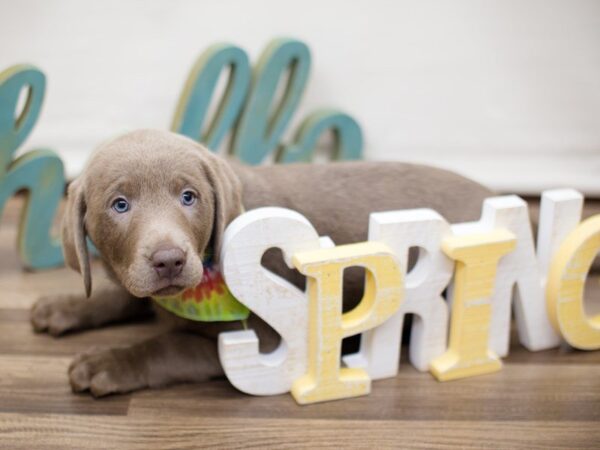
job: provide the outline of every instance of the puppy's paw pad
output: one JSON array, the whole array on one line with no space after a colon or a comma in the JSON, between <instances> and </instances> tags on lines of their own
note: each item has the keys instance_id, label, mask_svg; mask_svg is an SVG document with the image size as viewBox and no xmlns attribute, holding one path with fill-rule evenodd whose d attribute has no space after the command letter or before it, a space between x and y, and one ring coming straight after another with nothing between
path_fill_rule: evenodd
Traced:
<instances>
[{"instance_id":1,"label":"puppy's paw pad","mask_svg":"<svg viewBox=\"0 0 600 450\"><path fill-rule=\"evenodd\" d=\"M144 386L138 373L131 373L135 366L122 363L131 359L124 349L116 349L116 350L96 348L75 357L69 368L69 378L72 390L76 393L89 390L94 397L101 397L109 394L128 392Z\"/></svg>"},{"instance_id":2,"label":"puppy's paw pad","mask_svg":"<svg viewBox=\"0 0 600 450\"><path fill-rule=\"evenodd\" d=\"M122 386L120 386L119 381L108 371L104 371L95 375L91 381L90 388L91 394L95 397L101 397L109 394L121 392Z\"/></svg>"},{"instance_id":3,"label":"puppy's paw pad","mask_svg":"<svg viewBox=\"0 0 600 450\"><path fill-rule=\"evenodd\" d=\"M71 387L74 392L81 392L89 389L90 385L90 372L88 364L77 364L69 373L69 379Z\"/></svg>"},{"instance_id":4,"label":"puppy's paw pad","mask_svg":"<svg viewBox=\"0 0 600 450\"><path fill-rule=\"evenodd\" d=\"M94 376L102 370L107 364L110 365L110 362L113 357L110 350L95 347L76 356L68 368L69 379L73 392L79 392L84 391L89 389Z\"/></svg>"},{"instance_id":5,"label":"puppy's paw pad","mask_svg":"<svg viewBox=\"0 0 600 450\"><path fill-rule=\"evenodd\" d=\"M50 296L40 298L32 307L30 315L30 320L35 332L47 332L54 336L58 336L68 331L78 328L82 325L82 319L79 313L79 309L75 303L70 298L63 296Z\"/></svg>"},{"instance_id":6,"label":"puppy's paw pad","mask_svg":"<svg viewBox=\"0 0 600 450\"><path fill-rule=\"evenodd\" d=\"M42 297L33 304L30 313L30 319L33 327L36 332L41 332L46 330L48 326L48 318L50 314L51 309L50 304L52 303L50 298L46 297Z\"/></svg>"}]
</instances>

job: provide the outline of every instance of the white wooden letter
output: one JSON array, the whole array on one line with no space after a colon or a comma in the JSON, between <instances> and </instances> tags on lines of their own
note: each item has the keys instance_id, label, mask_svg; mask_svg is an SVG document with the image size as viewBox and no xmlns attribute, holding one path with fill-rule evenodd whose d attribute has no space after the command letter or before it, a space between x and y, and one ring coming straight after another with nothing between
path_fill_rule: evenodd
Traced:
<instances>
[{"instance_id":1,"label":"white wooden letter","mask_svg":"<svg viewBox=\"0 0 600 450\"><path fill-rule=\"evenodd\" d=\"M321 248L319 236L305 217L296 212L282 208L260 208L243 214L230 224L225 233L222 251L222 265L224 278L230 290L238 300L247 306L277 331L283 339L279 348L269 354L259 353L258 338L253 330L226 332L219 335L219 356L226 375L232 384L241 391L253 395L273 395L289 392L295 379L303 375L307 369L308 304L305 293L285 280L262 267L261 259L266 250L277 246L282 250L286 263L292 268L291 257L296 252Z\"/></svg>"},{"instance_id":2,"label":"white wooden letter","mask_svg":"<svg viewBox=\"0 0 600 450\"><path fill-rule=\"evenodd\" d=\"M542 277L536 254L527 203L519 197L512 195L491 198L484 201L482 216L479 222L462 227L458 225L452 227L456 234L461 235L465 229L470 232L489 232L499 228L507 229L517 237L517 245L515 250L506 255L499 261L494 292L491 300L492 308L492 317L489 347L501 357L507 356L509 348L511 309L513 302L513 286L517 287L514 302L514 308L520 342L529 350L533 351L556 347L559 342L559 338L549 321L546 311Z\"/></svg>"},{"instance_id":3,"label":"white wooden letter","mask_svg":"<svg viewBox=\"0 0 600 450\"><path fill-rule=\"evenodd\" d=\"M452 275L453 263L441 250L441 240L450 233L450 225L437 212L427 209L410 210L375 213L370 215L369 240L383 242L392 250L399 259L401 267L406 271L410 247L420 247L418 262L405 278L405 299L398 312L394 316L378 327L362 334L360 352L345 356L343 360L348 367L365 368L372 379L381 379L395 376L398 371L400 355L403 319L407 313L415 314L412 326L409 353L411 363L419 370L424 371L428 370L430 361L445 352L448 329L448 306L441 295Z\"/></svg>"},{"instance_id":4,"label":"white wooden letter","mask_svg":"<svg viewBox=\"0 0 600 450\"><path fill-rule=\"evenodd\" d=\"M552 258L568 234L577 227L581 219L584 199L582 194L575 190L571 189L557 189L542 192L540 209L537 246L538 259L544 279L544 286L552 260Z\"/></svg>"}]
</instances>

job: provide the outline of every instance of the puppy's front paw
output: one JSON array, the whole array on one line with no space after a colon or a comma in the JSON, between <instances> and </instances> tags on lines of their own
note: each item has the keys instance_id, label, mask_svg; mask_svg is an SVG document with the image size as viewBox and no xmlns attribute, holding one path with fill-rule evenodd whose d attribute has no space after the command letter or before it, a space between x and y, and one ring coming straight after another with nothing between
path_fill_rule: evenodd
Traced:
<instances>
[{"instance_id":1,"label":"puppy's front paw","mask_svg":"<svg viewBox=\"0 0 600 450\"><path fill-rule=\"evenodd\" d=\"M89 390L94 397L101 397L109 394L130 392L147 386L143 376L143 368L136 365L135 355L127 348L106 349L94 348L75 357L68 370L71 387L74 392L81 392Z\"/></svg>"},{"instance_id":2,"label":"puppy's front paw","mask_svg":"<svg viewBox=\"0 0 600 450\"><path fill-rule=\"evenodd\" d=\"M33 306L30 313L30 319L33 327L36 332L47 332L54 336L58 336L66 332L81 328L83 327L85 318L82 315L82 307L76 303L79 301L71 296L59 295L41 297Z\"/></svg>"}]
</instances>

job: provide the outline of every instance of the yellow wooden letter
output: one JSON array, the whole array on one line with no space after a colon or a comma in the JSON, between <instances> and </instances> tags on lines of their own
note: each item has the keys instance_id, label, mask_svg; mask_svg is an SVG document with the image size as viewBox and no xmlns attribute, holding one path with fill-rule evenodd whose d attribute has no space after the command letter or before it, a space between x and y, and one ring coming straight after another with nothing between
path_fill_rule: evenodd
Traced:
<instances>
[{"instance_id":1,"label":"yellow wooden letter","mask_svg":"<svg viewBox=\"0 0 600 450\"><path fill-rule=\"evenodd\" d=\"M304 404L364 395L370 392L370 378L364 369L340 367L341 349L341 342L343 338L363 332L382 323L397 311L401 303L403 295L402 273L397 259L386 245L376 242L366 242L298 253L293 258L294 264L299 271L307 276L307 288L309 304L309 326L308 373L296 380L293 384L291 392L298 403ZM366 269L366 274L364 295L358 306L348 313L342 314L342 289L344 269L352 266L360 266Z\"/></svg>"},{"instance_id":2,"label":"yellow wooden letter","mask_svg":"<svg viewBox=\"0 0 600 450\"><path fill-rule=\"evenodd\" d=\"M584 290L586 277L596 255L600 249L600 215L596 215L584 221L568 235L553 258L549 273L546 294L548 312L551 323L570 345L576 348L586 350L600 349L600 315L588 318L585 313L583 301Z\"/></svg>"},{"instance_id":3,"label":"yellow wooden letter","mask_svg":"<svg viewBox=\"0 0 600 450\"><path fill-rule=\"evenodd\" d=\"M515 235L506 230L500 229L489 233L450 237L444 240L442 248L447 255L456 261L449 342L448 350L442 355L432 361L430 369L437 380L444 381L489 373L501 369L501 360L489 347L489 331L491 320L491 297L494 286L497 264L501 257L514 249L516 245Z\"/></svg>"}]
</instances>

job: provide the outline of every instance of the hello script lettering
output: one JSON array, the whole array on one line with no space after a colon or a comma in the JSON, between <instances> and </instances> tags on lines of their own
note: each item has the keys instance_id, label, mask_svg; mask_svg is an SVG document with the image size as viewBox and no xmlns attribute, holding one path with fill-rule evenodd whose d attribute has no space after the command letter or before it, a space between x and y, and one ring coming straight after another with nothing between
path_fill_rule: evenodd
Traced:
<instances>
[{"instance_id":1,"label":"hello script lettering","mask_svg":"<svg viewBox=\"0 0 600 450\"><path fill-rule=\"evenodd\" d=\"M248 55L243 49L231 44L217 44L210 47L201 55L193 66L180 97L172 124L172 130L204 143L208 148L215 150L221 146L230 130L232 134L228 152L247 164L259 164L272 153L275 161L285 163L311 161L318 146L318 140L327 131L332 132L333 142L332 160L354 160L362 158L363 137L360 125L349 115L333 108L319 109L309 114L301 123L291 142L284 145L282 138L291 121L306 88L310 72L311 57L308 45L295 39L279 38L271 41L262 52L255 66L251 67ZM216 107L211 107L211 103L217 94L219 80L223 75L227 79L220 98L215 103Z\"/></svg>"},{"instance_id":2,"label":"hello script lettering","mask_svg":"<svg viewBox=\"0 0 600 450\"><path fill-rule=\"evenodd\" d=\"M46 149L36 149L14 158L17 149L27 139L38 119L46 90L46 79L42 72L30 65L16 65L0 73L0 211L2 211L8 199L21 190L26 191L26 203L20 220L17 247L23 266L34 268L52 267L63 262L63 257L59 240L50 233L53 220L64 193L65 181L62 161L53 151ZM23 91L24 101L19 101Z\"/></svg>"},{"instance_id":3,"label":"hello script lettering","mask_svg":"<svg viewBox=\"0 0 600 450\"><path fill-rule=\"evenodd\" d=\"M536 251L526 202L514 195L486 199L480 221L451 225L434 210L424 209L371 213L368 242L337 246L327 237L319 237L312 225L300 213L280 208L263 208L247 212L235 220L226 231L222 253L223 274L232 294L282 335L280 347L270 354L260 354L257 335L251 330L222 333L219 338L219 355L227 377L237 389L252 395L271 395L289 392L302 404L368 394L371 381L397 375L404 317L414 313L409 351L410 362L420 371L430 371L440 382L493 372L502 369L501 358L508 354L511 313L514 309L520 342L532 352L558 346L562 339L575 348L591 350L600 348L600 317L586 317L583 305L583 291L587 273L600 247L600 215L581 222L583 195L573 190L544 191L542 198ZM308 277L306 291L302 291L261 266L262 253L275 246L281 249L286 263ZM355 310L342 314L343 270L354 265L366 268L364 297ZM342 338L362 333L360 351L340 358ZM419 247L419 258L413 269L406 274L409 248Z\"/></svg>"}]
</instances>

